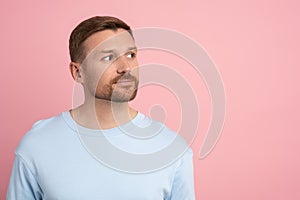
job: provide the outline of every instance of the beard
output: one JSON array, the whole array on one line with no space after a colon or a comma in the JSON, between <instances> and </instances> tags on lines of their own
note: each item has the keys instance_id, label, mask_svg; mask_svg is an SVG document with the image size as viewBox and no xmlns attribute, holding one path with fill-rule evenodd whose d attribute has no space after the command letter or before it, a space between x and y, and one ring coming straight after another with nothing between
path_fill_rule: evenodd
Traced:
<instances>
[{"instance_id":1,"label":"beard","mask_svg":"<svg viewBox=\"0 0 300 200\"><path fill-rule=\"evenodd\" d=\"M136 77L135 77L128 73L126 73L113 79L107 84L103 86L99 86L102 87L99 92L95 91L95 98L100 99L102 99L118 103L128 102L132 100L136 97L138 89L138 85L139 83ZM125 86L123 86L117 83L122 82L123 81L127 81L131 83Z\"/></svg>"}]
</instances>

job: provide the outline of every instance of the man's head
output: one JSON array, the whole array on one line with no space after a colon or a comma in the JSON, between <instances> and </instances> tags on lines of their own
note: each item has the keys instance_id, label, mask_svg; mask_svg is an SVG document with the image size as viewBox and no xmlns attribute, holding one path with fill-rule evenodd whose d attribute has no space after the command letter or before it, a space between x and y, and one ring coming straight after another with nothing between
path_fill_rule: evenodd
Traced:
<instances>
[{"instance_id":1,"label":"man's head","mask_svg":"<svg viewBox=\"0 0 300 200\"><path fill-rule=\"evenodd\" d=\"M138 83L138 70L136 70L138 63L136 57L137 50L134 41L130 27L125 22L113 17L105 16L103 17L93 17L82 22L72 31L69 42L70 55L71 59L70 68L72 75L75 80L83 85L86 95L88 94L96 98L101 99L118 102L126 102L132 100L136 95Z\"/></svg>"},{"instance_id":2,"label":"man's head","mask_svg":"<svg viewBox=\"0 0 300 200\"><path fill-rule=\"evenodd\" d=\"M116 31L118 29L122 29L127 30L132 36L130 25L129 27L126 23L119 19L114 17L108 16L96 16L94 17L93 17L83 21L79 24L77 26L72 32L69 39L69 49L70 57L72 62L82 63L86 55L84 43L85 40L93 34L100 31L108 30L112 30Z\"/></svg>"}]
</instances>

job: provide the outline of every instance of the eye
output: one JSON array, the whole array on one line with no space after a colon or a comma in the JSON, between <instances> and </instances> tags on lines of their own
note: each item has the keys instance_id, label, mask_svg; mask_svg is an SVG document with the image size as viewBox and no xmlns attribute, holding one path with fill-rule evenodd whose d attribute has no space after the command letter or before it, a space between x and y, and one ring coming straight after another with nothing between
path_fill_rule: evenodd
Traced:
<instances>
[{"instance_id":1,"label":"eye","mask_svg":"<svg viewBox=\"0 0 300 200\"><path fill-rule=\"evenodd\" d=\"M113 60L113 55L109 55L104 57L100 60L106 61L110 61Z\"/></svg>"},{"instance_id":2,"label":"eye","mask_svg":"<svg viewBox=\"0 0 300 200\"><path fill-rule=\"evenodd\" d=\"M127 58L135 58L136 57L136 53L134 52L130 52L127 54Z\"/></svg>"}]
</instances>

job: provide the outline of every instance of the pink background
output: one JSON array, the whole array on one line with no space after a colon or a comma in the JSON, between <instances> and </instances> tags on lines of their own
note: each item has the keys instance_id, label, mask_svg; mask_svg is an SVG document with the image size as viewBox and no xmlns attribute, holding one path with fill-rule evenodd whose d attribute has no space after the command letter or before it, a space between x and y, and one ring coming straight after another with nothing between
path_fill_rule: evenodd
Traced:
<instances>
[{"instance_id":1,"label":"pink background","mask_svg":"<svg viewBox=\"0 0 300 200\"><path fill-rule=\"evenodd\" d=\"M170 65L181 72L195 86L202 116L198 134L192 145L195 155L195 186L197 199L208 200L226 199L293 200L300 199L300 158L299 154L300 134L299 121L300 105L300 63L299 59L300 47L300 2L295 0L268 1L264 0L241 1L237 0L220 1L147 1L101 1L97 0L75 1L68 0L60 1L29 1L0 1L1 47L1 87L0 178L0 199L4 199L12 166L14 150L21 138L36 120L49 117L71 108L73 83L68 70L68 38L72 29L82 20L95 15L112 15L121 18L135 28L151 26L173 29L188 35L204 47L217 66L223 78L227 99L226 121L219 141L211 154L203 160L198 160L197 156L208 126L211 106L209 96L202 79L188 70L180 68L180 61L164 52L157 56L155 52L148 56L141 55L141 64L153 61ZM140 110L147 113L152 104L163 104L168 112L168 125L174 129L178 128L178 120L172 112L178 113L176 101L165 91L158 89L162 96L149 88L141 91L133 104ZM166 99L168 95L173 103L169 103Z\"/></svg>"}]
</instances>

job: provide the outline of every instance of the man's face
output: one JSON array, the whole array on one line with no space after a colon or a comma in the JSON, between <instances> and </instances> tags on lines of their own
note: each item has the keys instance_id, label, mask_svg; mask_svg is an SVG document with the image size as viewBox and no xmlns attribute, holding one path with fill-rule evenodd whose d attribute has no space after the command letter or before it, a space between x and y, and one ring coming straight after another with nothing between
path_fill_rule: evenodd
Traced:
<instances>
[{"instance_id":1,"label":"man's face","mask_svg":"<svg viewBox=\"0 0 300 200\"><path fill-rule=\"evenodd\" d=\"M82 66L83 86L86 92L88 92L96 98L117 102L127 102L135 98L138 86L138 64L136 56L137 50L132 36L124 29L118 29L117 31L111 30L106 30L94 33L84 43L86 55L86 59L83 61Z\"/></svg>"}]
</instances>

